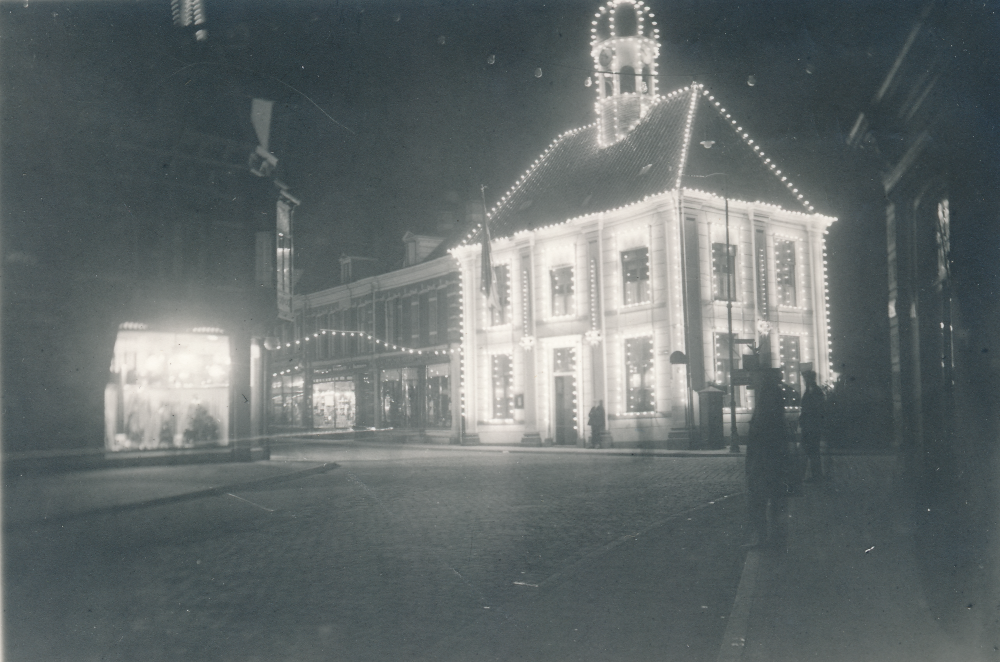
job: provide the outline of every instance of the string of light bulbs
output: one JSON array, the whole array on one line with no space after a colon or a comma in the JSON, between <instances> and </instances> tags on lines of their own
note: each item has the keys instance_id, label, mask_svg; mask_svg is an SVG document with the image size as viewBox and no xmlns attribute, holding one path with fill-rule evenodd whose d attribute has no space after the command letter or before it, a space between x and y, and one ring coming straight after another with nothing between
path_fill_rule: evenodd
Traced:
<instances>
[{"instance_id":1,"label":"string of light bulbs","mask_svg":"<svg viewBox=\"0 0 1000 662\"><path fill-rule=\"evenodd\" d=\"M330 329L321 329L316 332L306 335L303 339L279 345L277 349L289 349L297 345L317 339L324 335L361 338L382 346L387 350L419 355L446 355L460 353L461 347L445 349L418 349L395 344L378 338L366 332L360 331L349 331Z\"/></svg>"}]
</instances>

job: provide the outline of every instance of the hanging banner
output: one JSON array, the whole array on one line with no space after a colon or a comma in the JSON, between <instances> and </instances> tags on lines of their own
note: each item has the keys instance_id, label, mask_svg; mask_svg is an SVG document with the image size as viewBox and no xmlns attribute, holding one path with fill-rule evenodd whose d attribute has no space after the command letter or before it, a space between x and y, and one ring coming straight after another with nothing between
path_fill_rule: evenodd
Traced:
<instances>
[{"instance_id":1,"label":"hanging banner","mask_svg":"<svg viewBox=\"0 0 1000 662\"><path fill-rule=\"evenodd\" d=\"M293 269L292 216L293 208L286 200L278 200L277 205L276 277L278 318L290 321L294 321L292 309L293 282Z\"/></svg>"}]
</instances>

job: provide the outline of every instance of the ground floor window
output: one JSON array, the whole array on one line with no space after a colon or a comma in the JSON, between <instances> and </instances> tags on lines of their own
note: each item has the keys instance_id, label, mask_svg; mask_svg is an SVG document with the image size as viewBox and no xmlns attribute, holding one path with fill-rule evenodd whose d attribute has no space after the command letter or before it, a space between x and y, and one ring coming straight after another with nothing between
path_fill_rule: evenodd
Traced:
<instances>
[{"instance_id":1,"label":"ground floor window","mask_svg":"<svg viewBox=\"0 0 1000 662\"><path fill-rule=\"evenodd\" d=\"M507 420L513 418L513 400L512 357L507 354L497 354L491 356L492 390L492 418L496 420Z\"/></svg>"},{"instance_id":2,"label":"ground floor window","mask_svg":"<svg viewBox=\"0 0 1000 662\"><path fill-rule=\"evenodd\" d=\"M730 387L731 381L731 371L740 368L741 354L741 345L737 343L738 338L735 334L731 335L727 333L715 333L715 383L726 392L723 398L724 406L728 407L732 405L732 396L735 395L735 407L742 407L744 403L744 387L737 386L734 393Z\"/></svg>"},{"instance_id":3,"label":"ground floor window","mask_svg":"<svg viewBox=\"0 0 1000 662\"><path fill-rule=\"evenodd\" d=\"M400 428L413 428L420 427L418 401L418 375L417 368L410 368L382 370L380 384L382 424L387 427Z\"/></svg>"},{"instance_id":4,"label":"ground floor window","mask_svg":"<svg viewBox=\"0 0 1000 662\"><path fill-rule=\"evenodd\" d=\"M284 426L306 426L305 415L304 382L302 374L289 374L272 378L270 394L271 398L270 415L270 422L275 425Z\"/></svg>"},{"instance_id":5,"label":"ground floor window","mask_svg":"<svg viewBox=\"0 0 1000 662\"><path fill-rule=\"evenodd\" d=\"M326 382L314 383L313 388L313 427L318 428L349 429L355 427L356 409L355 382L354 378Z\"/></svg>"},{"instance_id":6,"label":"ground floor window","mask_svg":"<svg viewBox=\"0 0 1000 662\"><path fill-rule=\"evenodd\" d=\"M450 383L450 364L445 364L426 366L426 423L428 427L450 428L452 423Z\"/></svg>"},{"instance_id":7,"label":"ground floor window","mask_svg":"<svg viewBox=\"0 0 1000 662\"><path fill-rule=\"evenodd\" d=\"M798 389L799 383L800 341L799 336L781 335L779 338L779 354L781 363L782 377L783 382Z\"/></svg>"},{"instance_id":8,"label":"ground floor window","mask_svg":"<svg viewBox=\"0 0 1000 662\"><path fill-rule=\"evenodd\" d=\"M625 339L626 405L626 412L649 412L654 411L654 367L652 341L652 337L645 336Z\"/></svg>"}]
</instances>

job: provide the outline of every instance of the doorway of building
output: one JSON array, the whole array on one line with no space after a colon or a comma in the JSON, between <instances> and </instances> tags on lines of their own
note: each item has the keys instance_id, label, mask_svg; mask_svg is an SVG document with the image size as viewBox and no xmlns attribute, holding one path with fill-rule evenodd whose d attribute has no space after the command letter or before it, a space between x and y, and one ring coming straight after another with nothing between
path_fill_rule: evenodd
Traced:
<instances>
[{"instance_id":1,"label":"doorway of building","mask_svg":"<svg viewBox=\"0 0 1000 662\"><path fill-rule=\"evenodd\" d=\"M575 423L575 403L576 389L574 376L555 376L555 443L562 445L576 445L577 437Z\"/></svg>"},{"instance_id":2,"label":"doorway of building","mask_svg":"<svg viewBox=\"0 0 1000 662\"><path fill-rule=\"evenodd\" d=\"M577 399L575 371L576 367L575 351L571 348L560 348L555 350L553 355L555 443L559 445L575 445L577 441Z\"/></svg>"}]
</instances>

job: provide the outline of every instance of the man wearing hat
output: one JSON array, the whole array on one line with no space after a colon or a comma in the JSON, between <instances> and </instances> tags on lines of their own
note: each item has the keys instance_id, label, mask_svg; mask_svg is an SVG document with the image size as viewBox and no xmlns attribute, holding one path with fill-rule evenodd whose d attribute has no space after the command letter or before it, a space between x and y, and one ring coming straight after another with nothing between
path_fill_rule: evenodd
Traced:
<instances>
[{"instance_id":1,"label":"man wearing hat","mask_svg":"<svg viewBox=\"0 0 1000 662\"><path fill-rule=\"evenodd\" d=\"M801 411L799 422L802 435L802 446L807 458L809 467L809 476L808 481L815 481L822 480L823 474L820 451L821 430L823 425L825 396L823 392L817 385L815 371L807 370L801 372L806 384L806 388L801 399Z\"/></svg>"},{"instance_id":2,"label":"man wearing hat","mask_svg":"<svg viewBox=\"0 0 1000 662\"><path fill-rule=\"evenodd\" d=\"M781 371L777 369L761 369L753 371L751 378L755 403L749 430L745 463L749 528L750 536L747 546L766 545L780 550L783 546L786 535L786 505L789 492L788 477L788 440L784 417L784 402L780 385Z\"/></svg>"}]
</instances>

